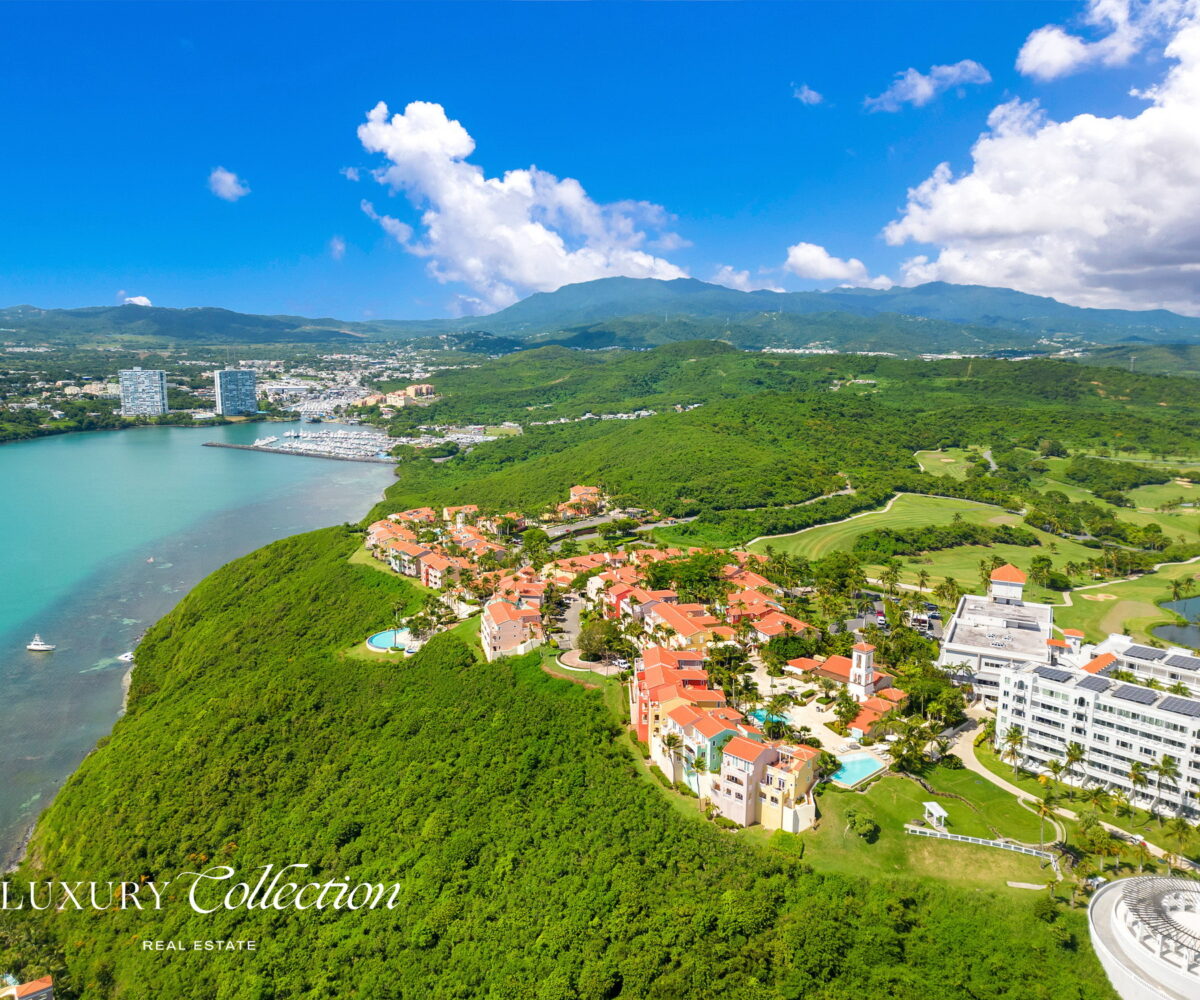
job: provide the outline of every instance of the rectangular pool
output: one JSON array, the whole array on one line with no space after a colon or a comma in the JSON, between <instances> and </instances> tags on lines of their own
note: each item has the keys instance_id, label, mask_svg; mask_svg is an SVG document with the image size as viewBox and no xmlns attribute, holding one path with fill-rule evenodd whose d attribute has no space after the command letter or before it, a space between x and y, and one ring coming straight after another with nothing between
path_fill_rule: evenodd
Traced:
<instances>
[{"instance_id":1,"label":"rectangular pool","mask_svg":"<svg viewBox=\"0 0 1200 1000\"><path fill-rule=\"evenodd\" d=\"M871 754L865 752L849 753L839 758L840 767L832 776L832 781L847 787L853 787L880 771L886 766Z\"/></svg>"}]
</instances>

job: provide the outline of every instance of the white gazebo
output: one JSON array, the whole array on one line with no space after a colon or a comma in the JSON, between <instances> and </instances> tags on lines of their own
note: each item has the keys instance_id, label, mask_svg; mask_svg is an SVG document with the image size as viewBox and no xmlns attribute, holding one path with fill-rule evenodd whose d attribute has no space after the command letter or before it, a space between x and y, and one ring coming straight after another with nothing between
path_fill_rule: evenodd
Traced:
<instances>
[{"instance_id":1,"label":"white gazebo","mask_svg":"<svg viewBox=\"0 0 1200 1000\"><path fill-rule=\"evenodd\" d=\"M937 803L931 801L923 803L924 811L924 819L933 827L939 829L944 829L948 815L945 809Z\"/></svg>"}]
</instances>

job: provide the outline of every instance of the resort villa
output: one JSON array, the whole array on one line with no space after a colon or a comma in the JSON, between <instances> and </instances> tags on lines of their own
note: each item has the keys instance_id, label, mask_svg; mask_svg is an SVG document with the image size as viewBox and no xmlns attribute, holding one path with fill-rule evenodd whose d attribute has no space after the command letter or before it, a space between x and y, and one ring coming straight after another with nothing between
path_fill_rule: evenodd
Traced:
<instances>
[{"instance_id":1,"label":"resort villa","mask_svg":"<svg viewBox=\"0 0 1200 1000\"><path fill-rule=\"evenodd\" d=\"M499 657L524 654L545 642L541 621L541 612L535 607L523 607L504 599L496 598L485 604L482 616L480 634L484 655L489 662Z\"/></svg>"}]
</instances>

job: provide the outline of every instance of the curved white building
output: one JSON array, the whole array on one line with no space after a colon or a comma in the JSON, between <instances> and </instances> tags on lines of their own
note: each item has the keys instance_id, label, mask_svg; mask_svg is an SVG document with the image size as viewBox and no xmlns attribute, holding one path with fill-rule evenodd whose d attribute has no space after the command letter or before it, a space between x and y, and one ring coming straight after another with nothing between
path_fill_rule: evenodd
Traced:
<instances>
[{"instance_id":1,"label":"curved white building","mask_svg":"<svg viewBox=\"0 0 1200 1000\"><path fill-rule=\"evenodd\" d=\"M1200 882L1182 878L1147 876L1107 883L1094 894L1089 905L1089 928L1092 944L1113 985L1124 1000L1196 1000L1200 995Z\"/></svg>"}]
</instances>

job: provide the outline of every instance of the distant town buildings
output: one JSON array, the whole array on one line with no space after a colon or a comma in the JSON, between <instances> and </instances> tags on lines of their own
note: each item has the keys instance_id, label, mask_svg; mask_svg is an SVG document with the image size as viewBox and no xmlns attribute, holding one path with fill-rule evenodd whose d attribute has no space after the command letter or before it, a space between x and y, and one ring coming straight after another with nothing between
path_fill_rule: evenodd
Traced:
<instances>
[{"instance_id":1,"label":"distant town buildings","mask_svg":"<svg viewBox=\"0 0 1200 1000\"><path fill-rule=\"evenodd\" d=\"M168 411L165 371L134 368L119 371L121 410L122 416L154 416L164 414Z\"/></svg>"},{"instance_id":2,"label":"distant town buildings","mask_svg":"<svg viewBox=\"0 0 1200 1000\"><path fill-rule=\"evenodd\" d=\"M258 409L255 371L240 369L217 370L214 381L216 414L228 416L254 414Z\"/></svg>"}]
</instances>

